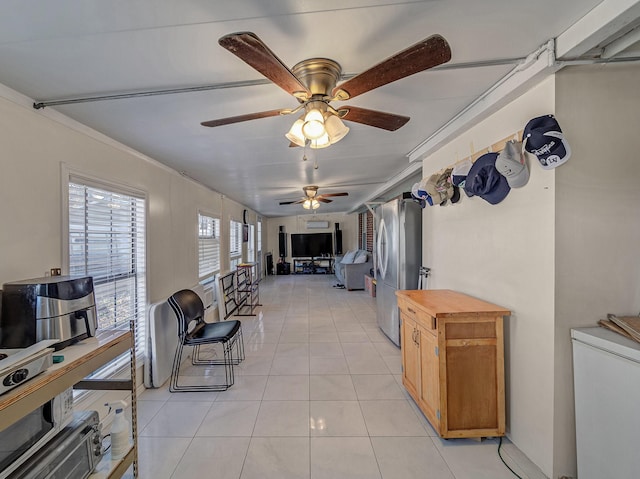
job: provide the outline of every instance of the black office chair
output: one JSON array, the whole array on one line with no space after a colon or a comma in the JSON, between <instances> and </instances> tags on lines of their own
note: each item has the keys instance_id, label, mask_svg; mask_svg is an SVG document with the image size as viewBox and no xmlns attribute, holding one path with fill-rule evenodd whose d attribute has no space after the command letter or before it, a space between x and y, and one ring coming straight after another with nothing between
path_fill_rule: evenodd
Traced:
<instances>
[{"instance_id":1,"label":"black office chair","mask_svg":"<svg viewBox=\"0 0 640 479\"><path fill-rule=\"evenodd\" d=\"M234 384L234 375L233 366L239 364L244 358L244 349L241 324L240 320L232 320L210 323L204 322L204 306L200 298L194 291L186 289L174 293L167 301L175 313L178 321L178 341L171 375L170 392L219 391L224 391ZM225 370L225 380L221 383L197 385L179 385L178 381L184 346L193 346L191 364L208 366L223 365ZM210 359L201 357L200 347L204 345L215 345L220 343L223 353L223 359Z\"/></svg>"}]
</instances>

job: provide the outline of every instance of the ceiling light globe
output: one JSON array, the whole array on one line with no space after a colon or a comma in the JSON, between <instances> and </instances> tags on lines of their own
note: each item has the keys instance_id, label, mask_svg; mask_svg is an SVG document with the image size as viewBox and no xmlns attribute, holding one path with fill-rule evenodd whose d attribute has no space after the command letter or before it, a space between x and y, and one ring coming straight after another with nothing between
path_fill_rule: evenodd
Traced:
<instances>
[{"instance_id":1,"label":"ceiling light globe","mask_svg":"<svg viewBox=\"0 0 640 479\"><path fill-rule=\"evenodd\" d=\"M325 130L324 125L322 122L315 120L307 121L303 125L302 129L304 136L309 139L314 140L319 138L325 134Z\"/></svg>"},{"instance_id":2,"label":"ceiling light globe","mask_svg":"<svg viewBox=\"0 0 640 479\"><path fill-rule=\"evenodd\" d=\"M284 136L293 143L301 147L305 147L306 139L302 131L304 123L304 119L300 118L295 121L288 133Z\"/></svg>"},{"instance_id":3,"label":"ceiling light globe","mask_svg":"<svg viewBox=\"0 0 640 479\"><path fill-rule=\"evenodd\" d=\"M304 123L302 127L302 131L304 135L308 138L313 140L319 138L325 134L324 120L323 115L321 111L315 108L313 108L307 112L304 119Z\"/></svg>"},{"instance_id":4,"label":"ceiling light globe","mask_svg":"<svg viewBox=\"0 0 640 479\"><path fill-rule=\"evenodd\" d=\"M325 121L324 125L328 135L330 139L330 143L332 144L336 143L346 136L349 131L349 128L345 126L341 119L337 115L329 114Z\"/></svg>"},{"instance_id":5,"label":"ceiling light globe","mask_svg":"<svg viewBox=\"0 0 640 479\"><path fill-rule=\"evenodd\" d=\"M312 203L312 201L308 199L304 201L302 205L304 209L311 209Z\"/></svg>"},{"instance_id":6,"label":"ceiling light globe","mask_svg":"<svg viewBox=\"0 0 640 479\"><path fill-rule=\"evenodd\" d=\"M317 200L316 201L315 199L311 201L311 206L314 210L319 208L320 204Z\"/></svg>"},{"instance_id":7,"label":"ceiling light globe","mask_svg":"<svg viewBox=\"0 0 640 479\"><path fill-rule=\"evenodd\" d=\"M326 133L318 139L314 139L310 141L310 147L313 149L318 149L325 148L331 145L331 143L329 139L329 137Z\"/></svg>"}]
</instances>

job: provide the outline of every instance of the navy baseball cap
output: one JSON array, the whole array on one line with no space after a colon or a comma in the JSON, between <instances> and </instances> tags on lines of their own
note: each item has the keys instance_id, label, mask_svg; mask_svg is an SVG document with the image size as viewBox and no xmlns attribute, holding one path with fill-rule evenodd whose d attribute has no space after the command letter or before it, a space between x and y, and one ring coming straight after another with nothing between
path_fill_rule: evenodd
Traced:
<instances>
[{"instance_id":1,"label":"navy baseball cap","mask_svg":"<svg viewBox=\"0 0 640 479\"><path fill-rule=\"evenodd\" d=\"M465 193L469 196L478 196L491 204L496 204L502 201L508 195L510 188L506 178L496 169L495 164L499 153L486 153L478 158L473 164L467 176L464 187Z\"/></svg>"},{"instance_id":2,"label":"navy baseball cap","mask_svg":"<svg viewBox=\"0 0 640 479\"><path fill-rule=\"evenodd\" d=\"M535 155L540 163L543 169L553 169L567 161L571 155L571 150L566 140L558 123L553 115L545 115L530 120L525 127L523 134L523 144L526 151Z\"/></svg>"}]
</instances>

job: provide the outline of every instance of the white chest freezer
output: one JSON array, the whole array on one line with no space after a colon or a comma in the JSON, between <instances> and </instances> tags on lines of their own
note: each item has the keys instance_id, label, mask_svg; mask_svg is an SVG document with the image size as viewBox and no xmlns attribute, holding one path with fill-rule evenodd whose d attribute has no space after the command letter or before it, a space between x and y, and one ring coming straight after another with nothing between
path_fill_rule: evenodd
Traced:
<instances>
[{"instance_id":1,"label":"white chest freezer","mask_svg":"<svg viewBox=\"0 0 640 479\"><path fill-rule=\"evenodd\" d=\"M640 453L638 447L638 435L640 431L640 344L601 327L575 329L571 331L573 350L578 479L637 479L640 475Z\"/></svg>"}]
</instances>

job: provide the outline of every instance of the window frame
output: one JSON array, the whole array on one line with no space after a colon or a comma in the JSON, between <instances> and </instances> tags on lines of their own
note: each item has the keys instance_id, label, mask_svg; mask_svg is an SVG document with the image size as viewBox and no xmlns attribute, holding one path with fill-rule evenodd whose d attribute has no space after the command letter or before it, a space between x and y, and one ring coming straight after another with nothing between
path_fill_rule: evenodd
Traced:
<instances>
[{"instance_id":1,"label":"window frame","mask_svg":"<svg viewBox=\"0 0 640 479\"><path fill-rule=\"evenodd\" d=\"M249 234L248 232L247 253L247 261L251 263L256 263L255 234L255 225L250 223L248 225Z\"/></svg>"},{"instance_id":2,"label":"window frame","mask_svg":"<svg viewBox=\"0 0 640 479\"><path fill-rule=\"evenodd\" d=\"M215 281L216 277L219 275L222 268L222 246L221 242L222 232L222 223L219 215L212 214L203 210L198 210L196 218L196 248L198 252L198 257L197 261L198 265L198 280L200 284L208 284ZM214 238L217 242L217 252L218 256L217 261L217 267L203 275L201 275L202 264L201 263L201 244L200 227L201 217L204 217L212 219L214 224ZM217 232L217 237L215 236Z\"/></svg>"},{"instance_id":3,"label":"window frame","mask_svg":"<svg viewBox=\"0 0 640 479\"><path fill-rule=\"evenodd\" d=\"M242 263L242 254L243 244L242 240L243 236L243 223L240 222L231 217L228 222L229 226L229 241L228 256L229 260L230 270L234 271L234 267L238 264ZM236 241L238 248L237 252L235 249L232 235L235 228Z\"/></svg>"},{"instance_id":4,"label":"window frame","mask_svg":"<svg viewBox=\"0 0 640 479\"><path fill-rule=\"evenodd\" d=\"M147 192L118 181L100 178L82 171L71 168L63 162L61 168L61 191L62 205L61 224L62 228L61 255L63 272L68 274L70 270L70 230L69 206L70 183L79 183L88 187L103 189L108 191L138 198L144 203L144 214L143 218L145 229L143 244L144 248L143 275L145 286L145 296L140 303L144 309L140 311L137 318L142 322L134 324L134 331L136 358L139 364L143 364L146 351L145 339L146 335L146 316L149 306L149 281L148 268L149 260L148 247L149 237L148 233L149 217L149 200ZM129 362L129 353L125 353L94 373L98 375L105 376L113 375L127 367ZM113 329L123 329L124 323L120 326L117 326Z\"/></svg>"}]
</instances>

